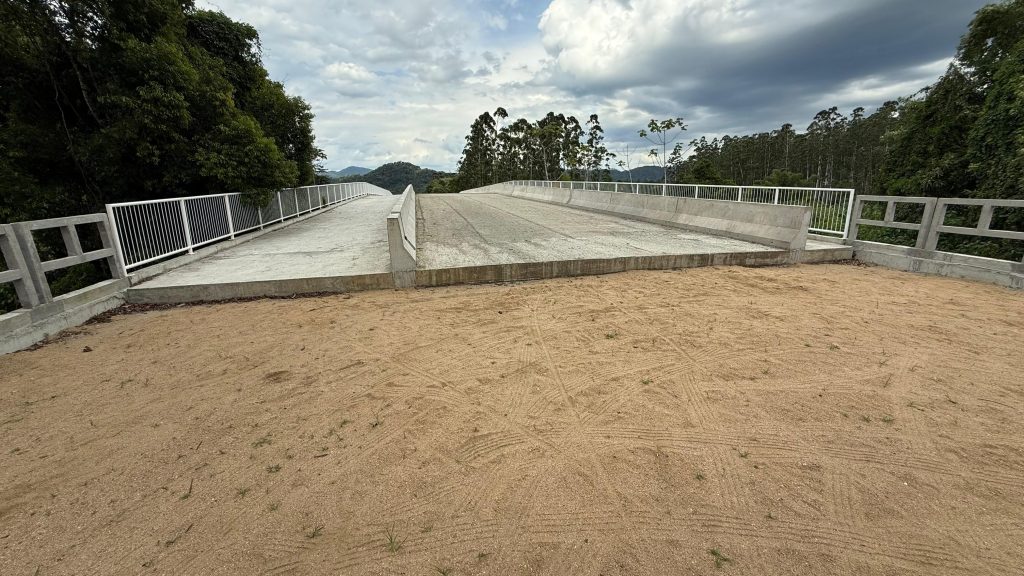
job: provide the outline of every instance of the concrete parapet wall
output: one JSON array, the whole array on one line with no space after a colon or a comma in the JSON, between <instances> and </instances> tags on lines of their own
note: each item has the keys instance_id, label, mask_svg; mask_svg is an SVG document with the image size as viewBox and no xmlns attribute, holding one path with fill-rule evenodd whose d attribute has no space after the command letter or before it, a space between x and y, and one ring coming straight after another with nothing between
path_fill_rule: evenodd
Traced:
<instances>
[{"instance_id":1,"label":"concrete parapet wall","mask_svg":"<svg viewBox=\"0 0 1024 576\"><path fill-rule=\"evenodd\" d=\"M404 288L415 286L416 256L416 192L410 184L396 202L391 212L387 218L387 231L392 273L395 287Z\"/></svg>"},{"instance_id":2,"label":"concrete parapet wall","mask_svg":"<svg viewBox=\"0 0 1024 576\"><path fill-rule=\"evenodd\" d=\"M811 215L810 207L748 203L587 190L505 185L497 185L472 191L507 194L516 197L631 218L693 231L753 242L787 250L803 250L806 245Z\"/></svg>"},{"instance_id":3,"label":"concrete parapet wall","mask_svg":"<svg viewBox=\"0 0 1024 576\"><path fill-rule=\"evenodd\" d=\"M1024 263L965 255L857 240L853 242L854 255L856 260L900 270L979 281L1017 289L1024 289Z\"/></svg>"}]
</instances>

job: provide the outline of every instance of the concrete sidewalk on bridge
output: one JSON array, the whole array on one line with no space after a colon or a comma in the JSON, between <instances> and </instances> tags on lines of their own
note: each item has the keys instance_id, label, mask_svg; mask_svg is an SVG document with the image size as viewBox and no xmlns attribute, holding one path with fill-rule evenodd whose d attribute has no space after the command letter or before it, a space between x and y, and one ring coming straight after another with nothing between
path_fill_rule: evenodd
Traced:
<instances>
[{"instance_id":1,"label":"concrete sidewalk on bridge","mask_svg":"<svg viewBox=\"0 0 1024 576\"><path fill-rule=\"evenodd\" d=\"M322 213L147 280L128 290L127 299L133 303L163 303L220 300L244 297L289 295L320 292L342 292L393 287L387 237L386 220L397 196L366 196L338 206Z\"/></svg>"},{"instance_id":2,"label":"concrete sidewalk on bridge","mask_svg":"<svg viewBox=\"0 0 1024 576\"><path fill-rule=\"evenodd\" d=\"M765 266L803 262L835 261L852 258L850 246L809 239L805 251L788 251L750 242L688 231L682 229L621 217L498 194L477 193L452 195L421 195L417 197L420 240L418 250L417 284L422 286L517 280L608 273L636 269L665 269L715 265Z\"/></svg>"}]
</instances>

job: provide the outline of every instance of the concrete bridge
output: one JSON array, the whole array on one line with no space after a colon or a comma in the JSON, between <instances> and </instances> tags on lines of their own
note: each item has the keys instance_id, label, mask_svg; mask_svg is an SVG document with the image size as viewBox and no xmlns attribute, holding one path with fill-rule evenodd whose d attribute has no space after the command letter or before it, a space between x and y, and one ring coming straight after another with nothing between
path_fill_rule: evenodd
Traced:
<instances>
[{"instance_id":1,"label":"concrete bridge","mask_svg":"<svg viewBox=\"0 0 1024 576\"><path fill-rule=\"evenodd\" d=\"M281 191L265 206L251 206L238 194L108 205L108 213L0 226L0 243L8 270L0 269L0 281L14 284L24 309L0 317L0 353L18 349L124 302L161 304L314 293L515 281L649 269L673 269L717 265L764 266L860 259L900 268L973 278L1024 288L1024 270L1020 264L936 252L938 232L1024 239L1024 233L988 229L990 217L973 229L953 229L942 225L946 205L981 202L983 214L998 206L1021 207L1022 202L872 197L855 198L852 190L550 182L510 182L453 195L417 195L411 186L399 196L365 183L316 186ZM44 273L96 259L107 259L113 279L54 299ZM913 249L855 241L858 224L918 230L919 241ZM41 263L31 232L59 227L69 256ZM895 203L925 203L925 214L920 224L894 221ZM97 224L103 247L87 252L82 249L76 226ZM863 201L888 202L884 221L862 219Z\"/></svg>"}]
</instances>

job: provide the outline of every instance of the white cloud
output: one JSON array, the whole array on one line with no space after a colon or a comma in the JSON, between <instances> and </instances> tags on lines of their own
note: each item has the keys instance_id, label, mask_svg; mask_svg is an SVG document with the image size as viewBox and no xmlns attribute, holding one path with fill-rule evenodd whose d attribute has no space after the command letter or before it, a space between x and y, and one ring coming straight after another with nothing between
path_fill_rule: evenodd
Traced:
<instances>
[{"instance_id":1,"label":"white cloud","mask_svg":"<svg viewBox=\"0 0 1024 576\"><path fill-rule=\"evenodd\" d=\"M230 17L253 24L260 32L266 65L272 77L312 104L317 142L326 152L330 169L355 164L371 167L398 159L449 171L456 166L470 122L480 113L503 105L514 117L540 118L550 110L578 116L599 113L613 147L637 142L635 132L652 117L685 116L693 134L755 131L787 121L801 126L821 107L833 105L879 105L882 99L913 92L942 72L936 61L950 56L973 11L986 0L564 0L282 0L201 0L201 6L222 10Z\"/></svg>"}]
</instances>

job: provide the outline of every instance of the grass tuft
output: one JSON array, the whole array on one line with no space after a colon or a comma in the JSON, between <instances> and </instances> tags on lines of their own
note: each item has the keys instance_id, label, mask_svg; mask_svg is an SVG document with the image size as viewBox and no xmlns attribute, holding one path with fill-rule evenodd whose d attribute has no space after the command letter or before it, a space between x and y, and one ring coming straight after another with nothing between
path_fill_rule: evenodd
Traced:
<instances>
[{"instance_id":1,"label":"grass tuft","mask_svg":"<svg viewBox=\"0 0 1024 576\"><path fill-rule=\"evenodd\" d=\"M720 568L726 564L732 562L731 558L728 557L716 548L708 549L708 553L714 558L715 566L716 568Z\"/></svg>"},{"instance_id":2,"label":"grass tuft","mask_svg":"<svg viewBox=\"0 0 1024 576\"><path fill-rule=\"evenodd\" d=\"M385 547L390 553L395 553L402 548L403 541L399 540L394 532L393 527L389 527L386 531L386 538Z\"/></svg>"}]
</instances>

